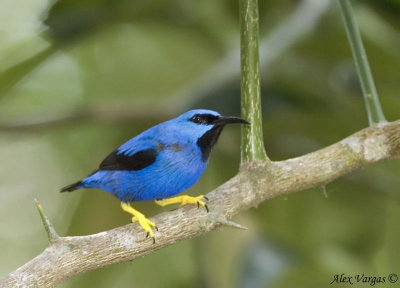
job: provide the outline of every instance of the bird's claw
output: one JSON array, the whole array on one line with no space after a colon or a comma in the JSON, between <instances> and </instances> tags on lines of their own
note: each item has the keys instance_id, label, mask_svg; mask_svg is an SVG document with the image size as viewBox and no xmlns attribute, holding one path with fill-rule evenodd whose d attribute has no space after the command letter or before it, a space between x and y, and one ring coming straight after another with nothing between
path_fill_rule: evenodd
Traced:
<instances>
[{"instance_id":1,"label":"bird's claw","mask_svg":"<svg viewBox=\"0 0 400 288\"><path fill-rule=\"evenodd\" d=\"M206 204L202 199L208 200L208 198L203 195L196 196L196 197L185 195L180 195L182 196L178 196L170 198L158 200L155 201L157 205L164 206L177 203L181 205L192 204L197 205L198 209L201 206L206 208L207 212L209 212L208 206Z\"/></svg>"},{"instance_id":2,"label":"bird's claw","mask_svg":"<svg viewBox=\"0 0 400 288\"><path fill-rule=\"evenodd\" d=\"M155 243L155 237L154 236L152 237L153 243L154 245ZM150 237L149 236L149 232L146 233L146 238ZM158 230L157 229L157 231L158 231Z\"/></svg>"},{"instance_id":3,"label":"bird's claw","mask_svg":"<svg viewBox=\"0 0 400 288\"><path fill-rule=\"evenodd\" d=\"M153 228L157 230L158 232L158 229L155 224L155 223L148 219L143 214L136 210L127 203L121 203L121 206L123 210L129 213L133 216L131 219L132 223L138 222L138 223L147 234L146 238L147 237L149 236L153 238L153 243L155 243L154 234Z\"/></svg>"},{"instance_id":4,"label":"bird's claw","mask_svg":"<svg viewBox=\"0 0 400 288\"><path fill-rule=\"evenodd\" d=\"M208 214L209 211L209 209L207 205L207 204L205 204L201 206L204 206ZM201 205L199 201L197 203L197 208L200 208L200 204ZM207 201L209 199L207 199L204 197Z\"/></svg>"},{"instance_id":5,"label":"bird's claw","mask_svg":"<svg viewBox=\"0 0 400 288\"><path fill-rule=\"evenodd\" d=\"M181 205L190 204L197 204L197 207L200 208L200 206L205 207L206 211L209 212L209 210L207 205L202 199L208 200L209 199L204 196L205 195L201 195L194 197L186 195L183 195L181 201Z\"/></svg>"},{"instance_id":6,"label":"bird's claw","mask_svg":"<svg viewBox=\"0 0 400 288\"><path fill-rule=\"evenodd\" d=\"M181 203L181 205L188 204L197 204L197 207L200 208L200 206L205 207L206 211L209 212L209 209L206 203L200 199L206 199L204 200L208 201L208 198L203 195L200 195L196 197L187 196L185 195L186 197L190 197L190 199L185 199L186 201Z\"/></svg>"},{"instance_id":7,"label":"bird's claw","mask_svg":"<svg viewBox=\"0 0 400 288\"><path fill-rule=\"evenodd\" d=\"M131 222L132 220L132 223L138 222L138 224L142 227L145 232L147 232L146 237L146 238L150 236L150 237L154 238L154 233L153 228L158 231L158 229L155 224L155 223L148 219L142 214L143 215L137 215L132 217Z\"/></svg>"}]
</instances>

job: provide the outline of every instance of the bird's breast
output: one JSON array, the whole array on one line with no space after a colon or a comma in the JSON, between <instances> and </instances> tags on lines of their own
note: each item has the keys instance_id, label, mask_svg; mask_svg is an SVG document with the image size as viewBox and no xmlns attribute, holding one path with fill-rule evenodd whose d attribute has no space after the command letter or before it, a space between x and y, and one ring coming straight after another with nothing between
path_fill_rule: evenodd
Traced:
<instances>
[{"instance_id":1,"label":"bird's breast","mask_svg":"<svg viewBox=\"0 0 400 288\"><path fill-rule=\"evenodd\" d=\"M190 174L198 174L200 171L203 172L207 164L207 162L202 161L202 153L200 149L194 144L191 145L177 144L167 145L165 150L161 151L158 157L158 161L160 165L165 165L165 167L169 167L177 173Z\"/></svg>"}]
</instances>

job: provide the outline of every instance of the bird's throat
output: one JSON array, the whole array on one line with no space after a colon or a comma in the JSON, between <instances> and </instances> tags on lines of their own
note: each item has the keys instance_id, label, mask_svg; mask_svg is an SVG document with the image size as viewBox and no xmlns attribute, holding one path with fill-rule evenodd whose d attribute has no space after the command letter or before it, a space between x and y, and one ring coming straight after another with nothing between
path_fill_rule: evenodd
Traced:
<instances>
[{"instance_id":1,"label":"bird's throat","mask_svg":"<svg viewBox=\"0 0 400 288\"><path fill-rule=\"evenodd\" d=\"M211 151L213 147L217 141L221 132L223 131L224 126L220 125L222 126L215 126L207 132L197 140L197 144L199 147L202 153L202 161L205 162L208 160Z\"/></svg>"}]
</instances>

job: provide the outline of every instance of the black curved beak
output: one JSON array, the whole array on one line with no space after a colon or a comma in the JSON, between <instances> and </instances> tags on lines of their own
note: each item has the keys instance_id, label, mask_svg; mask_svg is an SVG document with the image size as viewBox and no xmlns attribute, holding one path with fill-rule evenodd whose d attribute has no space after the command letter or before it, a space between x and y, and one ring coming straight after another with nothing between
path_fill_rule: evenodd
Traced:
<instances>
[{"instance_id":1,"label":"black curved beak","mask_svg":"<svg viewBox=\"0 0 400 288\"><path fill-rule=\"evenodd\" d=\"M220 116L218 119L213 122L214 125L221 126L228 124L232 124L237 123L250 125L251 124L247 121L239 117L229 116Z\"/></svg>"}]
</instances>

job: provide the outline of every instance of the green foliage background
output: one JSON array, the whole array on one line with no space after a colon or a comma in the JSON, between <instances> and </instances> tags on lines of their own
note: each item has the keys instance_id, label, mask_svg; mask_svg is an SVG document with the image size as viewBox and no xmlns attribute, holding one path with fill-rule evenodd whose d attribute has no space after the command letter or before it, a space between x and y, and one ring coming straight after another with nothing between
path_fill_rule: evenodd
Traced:
<instances>
[{"instance_id":1,"label":"green foliage background","mask_svg":"<svg viewBox=\"0 0 400 288\"><path fill-rule=\"evenodd\" d=\"M224 114L240 115L240 79L234 77L222 85L207 89L209 82L205 81L191 90L191 84L208 73L223 56L239 47L237 1L186 0L164 1L92 0L70 1L45 1L1 0L0 8L0 275L5 275L41 252L48 243L32 201L38 198L60 235L83 235L99 232L128 223L130 217L121 211L117 200L104 192L89 190L60 195L59 188L91 172L109 151L142 130L191 108L213 108ZM335 274L364 273L371 276L385 276L394 272L400 273L398 221L399 217L400 167L398 161L389 161L355 172L327 185L328 199L317 188L270 200L235 219L250 228L247 232L225 228L197 239L176 244L133 262L114 265L76 277L64 283L62 287L328 287ZM338 7L334 4L308 34L266 68L262 76L262 91L266 150L272 161L291 158L325 147L366 126L367 118L361 93ZM353 1L384 111L388 120L399 119L400 57L400 6L397 1ZM188 192L194 195L209 191L233 176L239 165L239 128L230 128L225 131L214 151L208 170L199 183ZM260 1L261 37L265 37L296 10L300 1ZM149 216L167 210L151 203L138 203L134 206Z\"/></svg>"}]
</instances>

